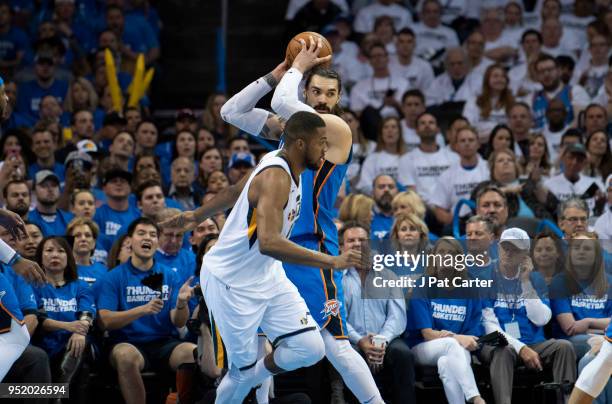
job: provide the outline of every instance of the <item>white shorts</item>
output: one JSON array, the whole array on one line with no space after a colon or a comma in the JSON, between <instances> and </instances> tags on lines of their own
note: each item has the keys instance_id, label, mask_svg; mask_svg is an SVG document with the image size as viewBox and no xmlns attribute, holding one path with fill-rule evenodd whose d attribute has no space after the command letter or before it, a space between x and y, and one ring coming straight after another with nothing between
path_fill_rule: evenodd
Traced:
<instances>
[{"instance_id":1,"label":"white shorts","mask_svg":"<svg viewBox=\"0 0 612 404\"><path fill-rule=\"evenodd\" d=\"M253 296L252 291L242 292L231 288L203 268L201 278L204 298L209 309L213 340L213 346L217 349L221 349L225 346L229 367L233 366L241 369L248 369L256 363L258 348L258 327L262 330L275 347L284 338L304 332L313 331L318 331L318 326L308 311L306 304L296 288L286 277L282 277L279 284L275 285L276 292L272 298L258 298ZM214 341L217 330L222 341ZM215 352L216 357L220 354Z\"/></svg>"}]
</instances>

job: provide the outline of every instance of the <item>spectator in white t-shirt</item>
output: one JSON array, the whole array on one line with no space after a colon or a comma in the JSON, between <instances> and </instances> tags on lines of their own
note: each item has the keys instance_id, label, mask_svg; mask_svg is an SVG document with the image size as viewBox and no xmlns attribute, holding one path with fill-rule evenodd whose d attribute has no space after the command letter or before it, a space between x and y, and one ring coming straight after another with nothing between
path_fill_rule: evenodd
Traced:
<instances>
[{"instance_id":1,"label":"spectator in white t-shirt","mask_svg":"<svg viewBox=\"0 0 612 404\"><path fill-rule=\"evenodd\" d=\"M395 42L395 35L396 31L392 17L385 15L377 17L375 21L373 33L377 36L378 40L384 44L386 48L389 55L393 55L396 53Z\"/></svg>"},{"instance_id":2,"label":"spectator in white t-shirt","mask_svg":"<svg viewBox=\"0 0 612 404\"><path fill-rule=\"evenodd\" d=\"M590 0L573 0L573 13L565 13L561 15L560 20L563 25L564 29L573 38L575 43L582 44L587 43L586 30L587 25L595 19L593 15L594 10L594 2Z\"/></svg>"},{"instance_id":3,"label":"spectator in white t-shirt","mask_svg":"<svg viewBox=\"0 0 612 404\"><path fill-rule=\"evenodd\" d=\"M549 18L542 21L540 32L542 33L543 44L542 51L553 56L566 55L576 59L578 54L577 52L576 45L572 44L568 37L564 36L563 27L560 21L554 18Z\"/></svg>"},{"instance_id":4,"label":"spectator in white t-shirt","mask_svg":"<svg viewBox=\"0 0 612 404\"><path fill-rule=\"evenodd\" d=\"M535 68L535 62L540 53L542 42L542 35L536 30L529 29L525 31L521 37L521 50L519 58L520 63L509 70L510 86L514 94L518 97L522 97L534 91L541 89L541 85L537 82L537 76Z\"/></svg>"},{"instance_id":5,"label":"spectator in white t-shirt","mask_svg":"<svg viewBox=\"0 0 612 404\"><path fill-rule=\"evenodd\" d=\"M401 29L413 23L412 17L408 10L398 4L393 0L376 0L368 6L364 7L358 11L354 23L354 28L357 33L368 33L373 31L375 19L382 15L386 15L392 17L394 21L394 25L396 29Z\"/></svg>"},{"instance_id":6,"label":"spectator in white t-shirt","mask_svg":"<svg viewBox=\"0 0 612 404\"><path fill-rule=\"evenodd\" d=\"M490 59L507 66L512 65L518 56L518 43L517 39L514 35L510 35L504 31L504 18L502 8L494 8L482 9L481 20L481 28L485 38L485 55Z\"/></svg>"},{"instance_id":7,"label":"spectator in white t-shirt","mask_svg":"<svg viewBox=\"0 0 612 404\"><path fill-rule=\"evenodd\" d=\"M366 139L360 126L360 123L355 113L349 110L344 110L341 116L349 126L351 130L353 143L352 148L352 158L347 171L346 176L350 184L350 188L354 188L359 182L362 165L366 157L376 149L376 143Z\"/></svg>"},{"instance_id":8,"label":"spectator in white t-shirt","mask_svg":"<svg viewBox=\"0 0 612 404\"><path fill-rule=\"evenodd\" d=\"M420 21L411 27L416 34L417 42L416 54L426 60L433 62L441 58L445 49L458 46L459 42L456 32L442 24L441 17L442 5L436 0L424 0L420 10Z\"/></svg>"},{"instance_id":9,"label":"spectator in white t-shirt","mask_svg":"<svg viewBox=\"0 0 612 404\"><path fill-rule=\"evenodd\" d=\"M594 225L594 229L598 234L600 239L605 240L612 240L612 173L607 178L605 184L606 189L607 193L607 204L606 208L604 212L596 221Z\"/></svg>"},{"instance_id":10,"label":"spectator in white t-shirt","mask_svg":"<svg viewBox=\"0 0 612 404\"><path fill-rule=\"evenodd\" d=\"M448 149L441 147L436 143L436 135L439 131L436 117L427 112L420 115L417 119L417 132L421 140L419 147L410 152L405 154L400 160L399 171L399 182L404 185L412 187L423 199L428 206L432 205L437 184L441 175L454 163L459 161L459 157L456 153L448 151Z\"/></svg>"},{"instance_id":11,"label":"spectator in white t-shirt","mask_svg":"<svg viewBox=\"0 0 612 404\"><path fill-rule=\"evenodd\" d=\"M605 107L601 105L596 103L591 103L584 111L584 115L583 120L584 132L587 137L596 131L605 131L608 123L608 115Z\"/></svg>"},{"instance_id":12,"label":"spectator in white t-shirt","mask_svg":"<svg viewBox=\"0 0 612 404\"><path fill-rule=\"evenodd\" d=\"M404 119L401 121L403 140L407 147L407 151L411 151L419 145L421 141L416 131L416 120L421 114L425 112L425 99L420 90L407 90L402 97L402 112ZM440 146L444 146L444 139L442 134L438 134L435 139Z\"/></svg>"},{"instance_id":13,"label":"spectator in white t-shirt","mask_svg":"<svg viewBox=\"0 0 612 404\"><path fill-rule=\"evenodd\" d=\"M369 58L370 64L373 70L373 77L366 78L361 80L355 84L351 91L350 98L350 108L359 115L368 106L379 110L381 116L399 116L401 97L406 90L406 81L402 78L391 74L388 66L389 60L388 53L385 47L382 43L378 42L371 46L369 50Z\"/></svg>"},{"instance_id":14,"label":"spectator in white t-shirt","mask_svg":"<svg viewBox=\"0 0 612 404\"><path fill-rule=\"evenodd\" d=\"M528 157L523 156L519 159L519 163L521 170L521 178L532 178L538 182L542 177L549 177L551 173L550 153L549 153L546 139L542 133L536 133L529 136L529 152Z\"/></svg>"},{"instance_id":15,"label":"spectator in white t-shirt","mask_svg":"<svg viewBox=\"0 0 612 404\"><path fill-rule=\"evenodd\" d=\"M463 48L458 47L449 49L446 55L445 62L446 72L436 77L425 93L427 105L438 105L447 102L464 102L475 95L475 91L470 85L469 81L467 80L468 66L467 56Z\"/></svg>"},{"instance_id":16,"label":"spectator in white t-shirt","mask_svg":"<svg viewBox=\"0 0 612 404\"><path fill-rule=\"evenodd\" d=\"M504 19L504 35L512 38L513 43L516 47L520 40L523 33L527 28L523 22L523 9L520 3L516 1L510 1L503 7ZM520 59L520 53L519 55L519 61Z\"/></svg>"},{"instance_id":17,"label":"spectator in white t-shirt","mask_svg":"<svg viewBox=\"0 0 612 404\"><path fill-rule=\"evenodd\" d=\"M509 109L508 124L517 147L510 147L519 157L527 154L528 142L528 138L533 128L534 124L533 116L530 108L528 104L521 102L517 102Z\"/></svg>"},{"instance_id":18,"label":"spectator in white t-shirt","mask_svg":"<svg viewBox=\"0 0 612 404\"><path fill-rule=\"evenodd\" d=\"M409 89L418 89L424 92L434 79L434 73L430 64L422 59L414 55L416 40L414 32L409 28L404 28L397 33L395 44L396 55L390 56L389 68L392 74L405 78Z\"/></svg>"},{"instance_id":19,"label":"spectator in white t-shirt","mask_svg":"<svg viewBox=\"0 0 612 404\"><path fill-rule=\"evenodd\" d=\"M469 72L467 80L469 81L471 87L476 89L481 87L484 74L487 67L494 63L494 61L484 56L485 44L484 36L481 31L475 30L468 36L464 44L468 59L469 68Z\"/></svg>"},{"instance_id":20,"label":"spectator in white t-shirt","mask_svg":"<svg viewBox=\"0 0 612 404\"><path fill-rule=\"evenodd\" d=\"M434 214L439 222L449 226L452 222L456 204L462 199L469 199L473 189L481 182L489 179L489 170L486 161L479 158L478 153L479 144L478 135L475 129L469 127L459 130L457 137L457 144L456 148L461 160L453 164L439 178L432 202ZM462 215L469 213L469 209L467 207L459 213Z\"/></svg>"},{"instance_id":21,"label":"spectator in white t-shirt","mask_svg":"<svg viewBox=\"0 0 612 404\"><path fill-rule=\"evenodd\" d=\"M544 184L556 197L559 201L565 201L573 197L583 198L587 201L592 217L595 204L595 191L604 192L603 184L595 178L583 175L582 172L586 164L587 158L587 152L585 146L580 143L573 143L565 147L561 157L563 166L563 173L557 175L545 180Z\"/></svg>"},{"instance_id":22,"label":"spectator in white t-shirt","mask_svg":"<svg viewBox=\"0 0 612 404\"><path fill-rule=\"evenodd\" d=\"M597 34L592 37L589 41L588 52L590 55L588 62L581 66L577 66L574 70L571 82L574 85L578 84L584 88L592 99L596 96L599 90L604 84L605 78L608 72L608 57L610 50L610 45L608 40L605 36Z\"/></svg>"},{"instance_id":23,"label":"spectator in white t-shirt","mask_svg":"<svg viewBox=\"0 0 612 404\"><path fill-rule=\"evenodd\" d=\"M457 153L457 135L460 130L470 126L469 121L465 117L461 116L457 116L451 120L450 124L445 133L447 145L445 146L448 151Z\"/></svg>"},{"instance_id":24,"label":"spectator in white t-shirt","mask_svg":"<svg viewBox=\"0 0 612 404\"><path fill-rule=\"evenodd\" d=\"M343 52L337 56L334 54L332 61L333 66L340 74L346 87L350 90L355 83L365 78L372 77L373 71L368 56L370 47L378 41L377 37L372 32L364 36L361 40L358 53L348 52L347 53Z\"/></svg>"},{"instance_id":25,"label":"spectator in white t-shirt","mask_svg":"<svg viewBox=\"0 0 612 404\"><path fill-rule=\"evenodd\" d=\"M487 143L491 129L499 124L505 124L507 121L507 115L510 108L514 103L514 98L509 87L509 82L506 71L500 64L495 64L488 67L485 72L481 85L480 95L474 100L473 98L468 99L463 110L463 114L477 131L479 135L479 140L481 144Z\"/></svg>"},{"instance_id":26,"label":"spectator in white t-shirt","mask_svg":"<svg viewBox=\"0 0 612 404\"><path fill-rule=\"evenodd\" d=\"M594 177L602 182L612 171L612 155L610 151L610 146L608 140L608 134L602 130L600 131L596 131L587 137L585 144L588 154L587 164L583 174Z\"/></svg>"},{"instance_id":27,"label":"spectator in white t-shirt","mask_svg":"<svg viewBox=\"0 0 612 404\"><path fill-rule=\"evenodd\" d=\"M402 139L401 128L399 119L394 117L389 117L382 120L377 138L377 143L375 151L367 156L362 166L360 179L358 184L357 189L366 194L370 194L372 190L372 185L375 178L383 173L390 176L396 181L402 182L398 172L400 159L405 153L405 145Z\"/></svg>"}]
</instances>

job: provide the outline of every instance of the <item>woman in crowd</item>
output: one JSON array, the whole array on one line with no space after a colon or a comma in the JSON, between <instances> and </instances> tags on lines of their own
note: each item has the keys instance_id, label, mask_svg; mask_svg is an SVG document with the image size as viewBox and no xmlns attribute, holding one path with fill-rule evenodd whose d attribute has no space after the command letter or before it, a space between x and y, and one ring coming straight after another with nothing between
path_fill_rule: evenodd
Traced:
<instances>
[{"instance_id":1,"label":"woman in crowd","mask_svg":"<svg viewBox=\"0 0 612 404\"><path fill-rule=\"evenodd\" d=\"M208 177L206 187L206 192L212 192L217 193L226 188L229 187L229 180L223 171L218 170L212 172Z\"/></svg>"},{"instance_id":2,"label":"woman in crowd","mask_svg":"<svg viewBox=\"0 0 612 404\"><path fill-rule=\"evenodd\" d=\"M87 351L87 336L95 315L95 304L91 289L85 282L78 279L76 265L69 245L63 237L52 236L44 238L37 250L37 262L45 272L47 277L47 282L43 287L34 288L34 292L39 308L39 321L40 339L34 342L45 350L49 355L53 376L53 381L57 383L71 383L80 369ZM79 381L78 385L71 387L71 394L85 391L86 384ZM80 393L78 402L84 402L88 397Z\"/></svg>"},{"instance_id":3,"label":"woman in crowd","mask_svg":"<svg viewBox=\"0 0 612 404\"><path fill-rule=\"evenodd\" d=\"M565 271L554 278L550 288L551 307L557 323L553 323L553 337L558 338L568 338L573 343L576 355L580 359L589 349L588 340L593 332L602 332L609 325L612 312L612 277L606 273L605 269L602 246L596 233L588 232L577 232L570 236Z\"/></svg>"},{"instance_id":4,"label":"woman in crowd","mask_svg":"<svg viewBox=\"0 0 612 404\"><path fill-rule=\"evenodd\" d=\"M391 231L391 237L393 252L398 251L402 254L406 253L410 256L416 256L428 251L429 247L428 229L423 219L414 213L399 213L395 218ZM398 273L398 275L421 275L425 269L421 263L416 263L413 270L408 273Z\"/></svg>"},{"instance_id":5,"label":"woman in crowd","mask_svg":"<svg viewBox=\"0 0 612 404\"><path fill-rule=\"evenodd\" d=\"M491 132L488 142L484 147L483 154L484 159L488 159L491 154L495 151L503 149L515 150L515 143L513 135L511 130L506 124L501 124L494 127Z\"/></svg>"},{"instance_id":6,"label":"woman in crowd","mask_svg":"<svg viewBox=\"0 0 612 404\"><path fill-rule=\"evenodd\" d=\"M596 131L587 138L585 146L586 146L588 154L588 163L584 171L584 174L590 176L595 177L602 181L608 177L608 175L612 173L612 155L606 132L602 131Z\"/></svg>"},{"instance_id":7,"label":"woman in crowd","mask_svg":"<svg viewBox=\"0 0 612 404\"><path fill-rule=\"evenodd\" d=\"M83 77L77 77L72 81L70 85L64 101L64 113L72 114L77 111L82 110L88 110L93 114L98 106L98 96L93 86L90 81Z\"/></svg>"},{"instance_id":8,"label":"woman in crowd","mask_svg":"<svg viewBox=\"0 0 612 404\"><path fill-rule=\"evenodd\" d=\"M194 168L197 173L197 165L196 161L197 151L197 140L195 134L187 130L184 130L177 133L174 145L172 156L168 159L163 159L161 166L161 174L164 184L170 184L171 180L171 163L178 157L185 157L194 162Z\"/></svg>"},{"instance_id":9,"label":"woman in crowd","mask_svg":"<svg viewBox=\"0 0 612 404\"><path fill-rule=\"evenodd\" d=\"M212 147L204 151L200 159L198 174L198 183L202 189L206 188L208 177L213 171L223 171L223 162L222 153L220 149L216 147Z\"/></svg>"},{"instance_id":10,"label":"woman in crowd","mask_svg":"<svg viewBox=\"0 0 612 404\"><path fill-rule=\"evenodd\" d=\"M205 107L202 116L202 126L208 130L219 139L223 139L224 143L237 134L237 129L224 121L221 116L220 112L221 108L227 100L227 98L224 94L218 93L212 93L207 99Z\"/></svg>"},{"instance_id":11,"label":"woman in crowd","mask_svg":"<svg viewBox=\"0 0 612 404\"><path fill-rule=\"evenodd\" d=\"M352 159L346 174L349 182L349 189L352 189L359 183L362 165L366 157L375 150L376 144L365 137L362 130L361 131L360 123L354 112L346 109L341 116L349 126L351 130L353 143L352 150Z\"/></svg>"},{"instance_id":12,"label":"woman in crowd","mask_svg":"<svg viewBox=\"0 0 612 404\"><path fill-rule=\"evenodd\" d=\"M116 239L111 248L108 254L107 262L107 266L108 270L111 270L117 266L126 262L130 258L131 254L131 240L127 234L123 234Z\"/></svg>"},{"instance_id":13,"label":"woman in crowd","mask_svg":"<svg viewBox=\"0 0 612 404\"><path fill-rule=\"evenodd\" d=\"M509 87L509 80L506 71L501 65L493 64L486 69L483 80L481 94L474 100L470 97L464 107L463 114L477 130L481 144L485 144L492 129L497 125L506 123L509 109L514 103L514 98Z\"/></svg>"},{"instance_id":14,"label":"woman in crowd","mask_svg":"<svg viewBox=\"0 0 612 404\"><path fill-rule=\"evenodd\" d=\"M374 179L381 174L385 174L389 175L397 181L398 177L398 167L400 158L406 151L406 146L402 137L400 121L394 117L388 117L383 119L379 127L377 138L377 144L374 152L369 154L363 163L360 180L356 188L365 193L370 193L372 189Z\"/></svg>"},{"instance_id":15,"label":"woman in crowd","mask_svg":"<svg viewBox=\"0 0 612 404\"><path fill-rule=\"evenodd\" d=\"M373 33L375 34L379 41L383 43L389 55L395 55L396 51L395 44L395 30L393 18L387 15L381 15L375 19L374 24L374 28Z\"/></svg>"},{"instance_id":16,"label":"woman in crowd","mask_svg":"<svg viewBox=\"0 0 612 404\"><path fill-rule=\"evenodd\" d=\"M534 270L540 273L548 285L550 285L554 277L559 273L563 271L564 265L564 252L559 237L553 233L548 231L544 231L536 235L531 246L531 256L534 266Z\"/></svg>"},{"instance_id":17,"label":"woman in crowd","mask_svg":"<svg viewBox=\"0 0 612 404\"><path fill-rule=\"evenodd\" d=\"M373 208L375 204L374 200L369 196L361 194L349 194L343 201L339 209L338 219L342 222L345 223L349 221L356 221L365 225L369 226L373 217Z\"/></svg>"},{"instance_id":18,"label":"woman in crowd","mask_svg":"<svg viewBox=\"0 0 612 404\"><path fill-rule=\"evenodd\" d=\"M211 132L207 128L202 127L197 130L197 156L200 157L204 151L215 146L215 138Z\"/></svg>"},{"instance_id":19,"label":"woman in crowd","mask_svg":"<svg viewBox=\"0 0 612 404\"><path fill-rule=\"evenodd\" d=\"M480 299L462 298L457 289L452 287L446 288L419 288L414 291L408 316L407 341L411 348L419 365L436 366L444 387L446 398L450 404L462 404L466 401L477 404L484 403L477 386L471 366L471 353L478 349L478 337L484 334L482 323L482 308ZM467 271L457 271L454 265L446 266L439 261L428 266L424 276L429 279L431 277L441 280L467 276ZM458 257L464 253L460 243L452 237L444 237L437 241L431 253L439 255ZM448 313L466 313L460 316L444 316Z\"/></svg>"},{"instance_id":20,"label":"woman in crowd","mask_svg":"<svg viewBox=\"0 0 612 404\"><path fill-rule=\"evenodd\" d=\"M530 135L529 140L529 156L520 158L521 178L527 178L533 175L538 178L542 176L550 177L551 171L551 167L548 147L545 136L540 133Z\"/></svg>"},{"instance_id":21,"label":"woman in crowd","mask_svg":"<svg viewBox=\"0 0 612 404\"><path fill-rule=\"evenodd\" d=\"M90 190L86 189L76 189L72 194L70 200L70 211L77 217L93 219L96 212L96 200L94 194Z\"/></svg>"},{"instance_id":22,"label":"woman in crowd","mask_svg":"<svg viewBox=\"0 0 612 404\"><path fill-rule=\"evenodd\" d=\"M78 278L86 282L91 286L95 284L107 271L107 267L99 262L94 262L93 257L96 250L96 243L99 233L99 229L96 223L89 218L77 217L70 221L66 231L66 235L73 238L73 253L77 268L77 272Z\"/></svg>"},{"instance_id":23,"label":"woman in crowd","mask_svg":"<svg viewBox=\"0 0 612 404\"><path fill-rule=\"evenodd\" d=\"M413 190L409 189L399 193L392 199L392 209L394 217L396 217L401 214L414 214L421 219L424 220L426 213L426 208L422 198Z\"/></svg>"}]
</instances>

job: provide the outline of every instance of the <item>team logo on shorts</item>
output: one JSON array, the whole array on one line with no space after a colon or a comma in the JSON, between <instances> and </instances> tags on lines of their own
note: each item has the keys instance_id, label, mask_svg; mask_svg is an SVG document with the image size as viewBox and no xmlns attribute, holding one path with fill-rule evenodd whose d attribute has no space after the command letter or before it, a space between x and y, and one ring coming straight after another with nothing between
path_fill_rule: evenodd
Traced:
<instances>
[{"instance_id":1,"label":"team logo on shorts","mask_svg":"<svg viewBox=\"0 0 612 404\"><path fill-rule=\"evenodd\" d=\"M330 300L325 301L323 310L321 312L323 315L322 319L324 319L330 316L337 317L339 314L339 312L341 304L342 303L335 299L330 299Z\"/></svg>"}]
</instances>

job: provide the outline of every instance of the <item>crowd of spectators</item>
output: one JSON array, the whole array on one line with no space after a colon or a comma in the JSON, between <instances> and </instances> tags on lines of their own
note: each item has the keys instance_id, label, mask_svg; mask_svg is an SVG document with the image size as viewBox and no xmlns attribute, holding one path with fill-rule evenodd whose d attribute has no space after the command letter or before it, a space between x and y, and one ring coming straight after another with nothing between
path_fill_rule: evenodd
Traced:
<instances>
[{"instance_id":1,"label":"crowd of spectators","mask_svg":"<svg viewBox=\"0 0 612 404\"><path fill-rule=\"evenodd\" d=\"M461 273L465 278L491 279L515 295L512 304L497 295L471 299L429 292L409 298L363 299L365 287L374 274L370 267L346 269L343 279L349 341L366 359L386 400L396 403L415 402L415 368L433 367L441 380L447 400L454 404L489 397L496 403L511 403L514 370L518 365L542 371L542 380L555 383L560 400L567 395L580 370L596 355L612 313L612 248L606 243L612 235L612 2L605 0L470 1L462 0L289 0L286 15L286 38L303 31L321 32L333 46L332 68L341 75L340 116L349 124L353 137L352 157L336 206L341 249L367 249L372 239L409 254L427 252L452 255L486 253L488 260ZM159 222L202 205L238 183L254 166L269 144L226 123L220 114L227 95L210 93L200 114L181 108L167 128L152 118L155 107L146 95L135 105L118 112L113 105L104 51L111 50L119 84L125 99L139 54L144 54L146 66L157 66L161 18L147 0L61 0L36 2L0 1L0 71L10 107L0 137L0 202L25 220L28 236L18 241L0 227L0 237L25 257L36 261L47 274L48 284L30 287L5 264L0 269L15 287L32 342L5 378L6 382L63 382L72 385L71 400L83 402L93 394L87 380L92 373L115 373L125 402L143 403L146 391L141 372L154 371L174 386L176 403L207 402L227 365L212 339L205 307L197 296L200 259L215 243L228 213L218 213L191 230L157 227ZM442 265L416 265L410 276L440 279L450 278L453 268ZM497 347L479 345L478 336L501 331L509 345ZM333 404L349 401L340 378L330 374ZM483 385L471 368L474 362L486 368L491 392L478 391ZM307 395L279 397L287 402L309 402ZM384 335L387 347L374 346L371 335ZM597 401L612 404L612 386ZM259 393L250 399L267 403L267 392Z\"/></svg>"}]
</instances>

